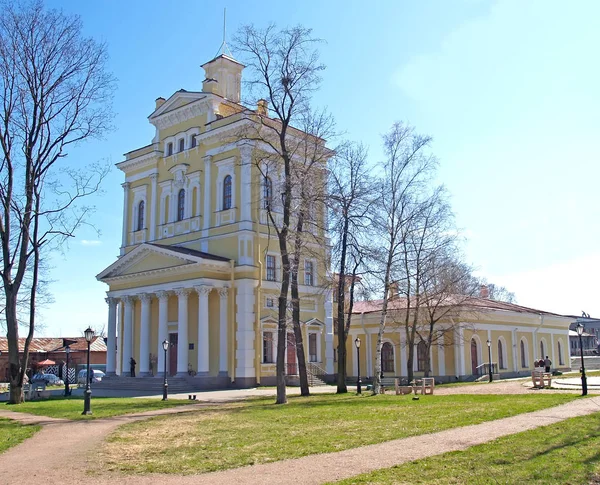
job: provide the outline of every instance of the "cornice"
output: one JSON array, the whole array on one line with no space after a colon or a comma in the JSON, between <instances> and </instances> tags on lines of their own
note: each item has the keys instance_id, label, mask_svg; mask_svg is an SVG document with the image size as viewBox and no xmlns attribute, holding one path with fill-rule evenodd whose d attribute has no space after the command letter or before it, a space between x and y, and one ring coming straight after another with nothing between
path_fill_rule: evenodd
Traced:
<instances>
[{"instance_id":1,"label":"cornice","mask_svg":"<svg viewBox=\"0 0 600 485\"><path fill-rule=\"evenodd\" d=\"M116 164L116 167L123 172L127 172L132 170L151 166L158 162L159 157L163 156L161 151L154 150L148 153Z\"/></svg>"}]
</instances>

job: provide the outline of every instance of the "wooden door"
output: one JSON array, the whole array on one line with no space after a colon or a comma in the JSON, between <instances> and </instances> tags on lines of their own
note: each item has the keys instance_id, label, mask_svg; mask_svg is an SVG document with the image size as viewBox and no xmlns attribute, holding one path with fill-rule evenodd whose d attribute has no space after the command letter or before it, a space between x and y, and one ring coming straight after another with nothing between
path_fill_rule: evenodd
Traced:
<instances>
[{"instance_id":1,"label":"wooden door","mask_svg":"<svg viewBox=\"0 0 600 485\"><path fill-rule=\"evenodd\" d=\"M177 363L178 341L178 333L172 333L168 335L170 344L169 349L169 375L174 376L177 372Z\"/></svg>"},{"instance_id":2,"label":"wooden door","mask_svg":"<svg viewBox=\"0 0 600 485\"><path fill-rule=\"evenodd\" d=\"M294 333L287 333L287 375L297 375L298 373L297 365L296 346L295 337Z\"/></svg>"},{"instance_id":3,"label":"wooden door","mask_svg":"<svg viewBox=\"0 0 600 485\"><path fill-rule=\"evenodd\" d=\"M475 375L477 374L478 361L477 352L477 343L475 339L471 339L471 356L472 370L472 374Z\"/></svg>"}]
</instances>

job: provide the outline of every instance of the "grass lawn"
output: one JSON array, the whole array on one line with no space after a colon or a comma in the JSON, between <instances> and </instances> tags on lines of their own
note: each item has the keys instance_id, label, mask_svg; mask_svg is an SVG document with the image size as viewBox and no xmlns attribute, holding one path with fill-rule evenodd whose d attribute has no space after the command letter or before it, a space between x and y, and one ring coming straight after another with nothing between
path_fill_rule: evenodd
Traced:
<instances>
[{"instance_id":1,"label":"grass lawn","mask_svg":"<svg viewBox=\"0 0 600 485\"><path fill-rule=\"evenodd\" d=\"M552 425L498 439L488 444L476 445L464 451L452 452L359 476L336 483L347 485L354 484L481 484L485 483L506 484L569 484L600 483L600 413L592 415L574 418Z\"/></svg>"},{"instance_id":2,"label":"grass lawn","mask_svg":"<svg viewBox=\"0 0 600 485\"><path fill-rule=\"evenodd\" d=\"M24 425L9 419L0 418L0 454L11 447L16 445L35 434L42 427L35 425Z\"/></svg>"},{"instance_id":3,"label":"grass lawn","mask_svg":"<svg viewBox=\"0 0 600 485\"><path fill-rule=\"evenodd\" d=\"M382 395L373 396L341 395L317 395L306 398L290 397L288 406L273 405L273 398L219 405L178 416L165 416L126 425L116 430L100 453L107 468L128 473L148 473L153 472L183 474L200 473L327 452L333 452L355 447L497 419L564 403L579 398L568 394L423 396L416 402L409 396Z\"/></svg>"},{"instance_id":4,"label":"grass lawn","mask_svg":"<svg viewBox=\"0 0 600 485\"><path fill-rule=\"evenodd\" d=\"M58 397L37 401L30 401L17 405L5 404L6 408L11 411L28 413L36 415L75 420L104 418L114 416L141 412L172 407L191 403L187 400L173 400L163 401L159 399L119 398L108 398L92 397L91 404L92 416L82 416L84 402L82 397Z\"/></svg>"}]
</instances>

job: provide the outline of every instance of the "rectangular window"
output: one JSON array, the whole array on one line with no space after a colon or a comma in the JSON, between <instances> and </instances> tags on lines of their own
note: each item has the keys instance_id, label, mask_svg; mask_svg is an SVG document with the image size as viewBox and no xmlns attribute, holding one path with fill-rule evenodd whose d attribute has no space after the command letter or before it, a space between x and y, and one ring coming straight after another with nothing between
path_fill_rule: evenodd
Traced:
<instances>
[{"instance_id":1,"label":"rectangular window","mask_svg":"<svg viewBox=\"0 0 600 485\"><path fill-rule=\"evenodd\" d=\"M267 298L266 299L266 307L269 308L274 308L274 299L269 297Z\"/></svg>"},{"instance_id":2,"label":"rectangular window","mask_svg":"<svg viewBox=\"0 0 600 485\"><path fill-rule=\"evenodd\" d=\"M183 138L179 140L179 145L178 150L179 152L183 152L185 148L185 141Z\"/></svg>"},{"instance_id":3,"label":"rectangular window","mask_svg":"<svg viewBox=\"0 0 600 485\"><path fill-rule=\"evenodd\" d=\"M263 363L274 363L273 354L273 332L263 332Z\"/></svg>"},{"instance_id":4,"label":"rectangular window","mask_svg":"<svg viewBox=\"0 0 600 485\"><path fill-rule=\"evenodd\" d=\"M304 270L304 284L308 286L313 286L314 284L314 266L312 261L305 261Z\"/></svg>"},{"instance_id":5,"label":"rectangular window","mask_svg":"<svg viewBox=\"0 0 600 485\"><path fill-rule=\"evenodd\" d=\"M266 258L266 279L269 281L276 281L276 260L275 256L271 255L267 255Z\"/></svg>"},{"instance_id":6,"label":"rectangular window","mask_svg":"<svg viewBox=\"0 0 600 485\"><path fill-rule=\"evenodd\" d=\"M309 333L309 358L310 362L316 362L318 361L317 350L317 334L313 333Z\"/></svg>"},{"instance_id":7,"label":"rectangular window","mask_svg":"<svg viewBox=\"0 0 600 485\"><path fill-rule=\"evenodd\" d=\"M194 135L192 135L190 139L190 146L191 148L195 148L197 143L196 140L196 136Z\"/></svg>"},{"instance_id":8,"label":"rectangular window","mask_svg":"<svg viewBox=\"0 0 600 485\"><path fill-rule=\"evenodd\" d=\"M173 153L173 145L172 143L168 143L167 146L167 156L171 156Z\"/></svg>"}]
</instances>

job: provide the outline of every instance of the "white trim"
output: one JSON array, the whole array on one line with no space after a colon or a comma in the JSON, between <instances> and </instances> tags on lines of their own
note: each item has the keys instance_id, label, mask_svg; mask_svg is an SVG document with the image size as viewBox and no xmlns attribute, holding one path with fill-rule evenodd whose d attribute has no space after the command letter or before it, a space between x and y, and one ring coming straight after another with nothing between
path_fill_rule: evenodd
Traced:
<instances>
[{"instance_id":1,"label":"white trim","mask_svg":"<svg viewBox=\"0 0 600 485\"><path fill-rule=\"evenodd\" d=\"M498 347L497 343L500 342L502 347L502 359L504 366L500 368L500 362L498 362L498 370L507 370L508 368L507 348L507 344L508 345L504 336L499 336L496 343L496 352ZM499 356L498 359L499 361Z\"/></svg>"},{"instance_id":2,"label":"white trim","mask_svg":"<svg viewBox=\"0 0 600 485\"><path fill-rule=\"evenodd\" d=\"M392 347L393 353L393 363L394 367L393 372L394 376L396 376L398 352L396 350L396 346L392 340L384 337L382 340L381 356L382 370L383 368L383 346L385 343L389 343Z\"/></svg>"},{"instance_id":3,"label":"white trim","mask_svg":"<svg viewBox=\"0 0 600 485\"><path fill-rule=\"evenodd\" d=\"M158 170L154 167L152 168L147 170L133 175L126 176L125 181L131 183L147 178L154 174L158 175Z\"/></svg>"},{"instance_id":4,"label":"white trim","mask_svg":"<svg viewBox=\"0 0 600 485\"><path fill-rule=\"evenodd\" d=\"M530 369L531 365L529 354L528 341L525 336L521 336L519 340L518 348L519 354L519 369ZM521 342L524 342L523 348L524 350L525 366L522 365L523 361L523 356L521 350Z\"/></svg>"}]
</instances>

